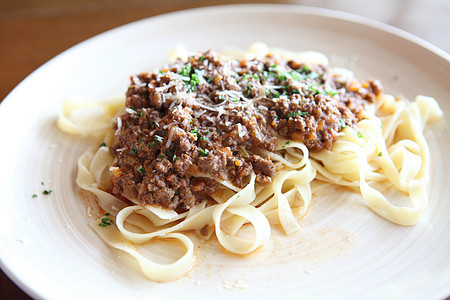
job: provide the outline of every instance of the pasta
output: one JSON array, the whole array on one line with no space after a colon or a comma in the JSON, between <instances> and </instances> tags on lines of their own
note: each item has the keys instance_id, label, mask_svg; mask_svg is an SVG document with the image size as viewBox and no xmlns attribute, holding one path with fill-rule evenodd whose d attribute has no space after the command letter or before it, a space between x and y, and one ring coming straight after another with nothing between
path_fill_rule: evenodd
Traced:
<instances>
[{"instance_id":1,"label":"pasta","mask_svg":"<svg viewBox=\"0 0 450 300\"><path fill-rule=\"evenodd\" d=\"M194 176L206 180L212 180L219 185L208 196L208 200L197 201L183 210L169 209L156 205L145 205L136 198L120 196L112 192L111 178L117 181L122 174L121 168L112 154L111 145L117 144L117 131L121 130L122 120L119 116L125 112L136 118L137 111L125 106L125 98L119 97L101 102L94 102L74 100L65 102L59 114L58 127L65 132L99 137L99 144L85 152L78 161L77 186L94 194L103 215L91 223L91 227L111 247L125 252L137 260L145 276L154 281L165 281L176 280L185 274L193 267L195 259L193 243L183 232L194 231L200 235L208 237L214 234L221 245L230 252L245 255L264 245L270 239L271 225L280 225L287 235L301 231L299 223L308 211L311 201L311 181L318 180L348 187L360 192L363 200L372 211L391 222L402 225L415 225L428 205L426 187L429 181L430 156L428 146L423 134L423 128L427 123L439 120L443 114L435 100L429 97L417 96L414 102L379 93L373 103L367 102L358 122L353 125L340 119L337 137L330 148L326 145L319 149L309 140L300 141L279 135L272 152L262 148L255 152L277 166L275 176L266 176L254 167L248 176L243 176L241 186L211 173L197 170ZM185 253L172 264L159 264L140 254L135 245L148 243L156 239L168 239L177 240ZM270 49L262 43L254 44L246 55L234 49L228 49L228 53L232 56L247 60L276 53L287 59L294 59L314 66L328 64L327 58L322 54L315 52L294 53L279 49ZM228 103L225 109L219 105L208 105L203 102L195 102L193 106L211 110L219 117L234 109L235 98L245 105L253 105L256 100L269 96L273 102L282 97L276 94L280 86L266 84L266 94L252 99L247 95L228 92L221 99ZM392 187L410 197L410 206L396 206L383 195L375 186ZM157 142L166 148L166 156L174 162L177 158L171 148L177 129L168 127L170 131L163 140ZM338 91L332 92L326 87L317 91L311 75L306 81L307 87L313 96L324 95L328 99L336 99ZM331 71L335 80L349 85L353 79L352 71L336 68ZM200 77L198 85L201 85L201 73L195 70L183 75L183 69L176 75L192 89L192 80ZM299 120L309 114L297 111L286 113L287 125L291 119ZM250 237L239 235L240 229L245 225L252 225L255 233ZM273 67L269 72L275 73L281 82L279 68ZM161 91L174 87L167 84L154 89ZM244 148L238 156L251 159ZM149 171L140 165L137 170L143 175ZM203 137L194 126L197 141ZM233 160L238 168L243 163L239 160ZM263 105L258 105L259 111L268 109ZM200 158L209 151L201 149ZM263 80L256 78L249 85ZM201 61L204 56L198 56L197 61ZM134 156L137 148L131 148ZM171 109L176 110L178 106L173 105ZM159 136L153 132L155 140ZM307 75L314 74L307 70Z\"/></svg>"}]
</instances>

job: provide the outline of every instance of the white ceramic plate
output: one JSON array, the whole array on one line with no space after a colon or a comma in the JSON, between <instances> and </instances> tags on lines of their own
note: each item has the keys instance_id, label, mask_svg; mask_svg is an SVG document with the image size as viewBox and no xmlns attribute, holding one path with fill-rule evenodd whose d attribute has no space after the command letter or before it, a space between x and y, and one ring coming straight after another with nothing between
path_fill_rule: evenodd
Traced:
<instances>
[{"instance_id":1,"label":"white ceramic plate","mask_svg":"<svg viewBox=\"0 0 450 300\"><path fill-rule=\"evenodd\" d=\"M333 65L352 68L360 78L376 77L384 83L387 92L412 98L418 93L436 97L448 120L450 113L450 70L448 54L417 38L394 28L349 15L331 11L293 6L243 5L192 10L150 18L121 27L90 39L59 55L33 73L10 94L0 107L1 170L0 175L0 247L1 267L16 283L33 297L50 299L127 298L175 299L182 298L278 297L325 299L384 298L443 299L450 294L450 191L448 150L450 146L450 133L445 120L426 129L426 135L431 149L432 159L429 208L421 223L413 227L403 227L392 224L376 216L363 205L360 199L340 193L326 193L315 200L312 211L303 223L304 231L300 234L287 237L279 234L275 227L271 243L246 258L229 255L219 248L215 240L200 243L197 249L197 267L185 277L175 282L161 284L148 281L132 266L123 266L129 259L110 249L89 229L85 206L78 193L74 182L77 158L89 145L90 141L60 133L55 126L57 109L65 98L74 96L101 99L125 92L130 75L157 67L166 62L167 52L180 43L193 50L219 49L227 45L244 48L257 41L293 50L318 50L329 56ZM43 189L52 189L51 195L42 195Z\"/></svg>"}]
</instances>

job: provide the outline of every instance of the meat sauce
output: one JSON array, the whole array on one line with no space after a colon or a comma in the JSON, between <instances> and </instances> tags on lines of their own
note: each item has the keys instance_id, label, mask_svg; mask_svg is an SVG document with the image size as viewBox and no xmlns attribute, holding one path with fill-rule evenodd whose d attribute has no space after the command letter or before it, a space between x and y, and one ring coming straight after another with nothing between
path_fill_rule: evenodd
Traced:
<instances>
[{"instance_id":1,"label":"meat sauce","mask_svg":"<svg viewBox=\"0 0 450 300\"><path fill-rule=\"evenodd\" d=\"M126 96L126 112L121 115L114 126L116 143L109 148L114 158L113 194L129 199L134 199L143 205L152 205L183 212L203 200L209 200L209 195L218 188L217 180L228 181L238 187L245 186L247 177L254 172L258 183L264 185L270 183L277 170L273 162L262 154L261 150L273 151L280 138L302 142L313 152L331 149L340 131L346 126L354 126L361 119L366 105L375 101L375 97L382 92L382 85L376 80L359 81L355 79L344 84L336 80L327 66L306 64L294 61L286 61L274 55L268 55L262 59L242 60L222 59L219 53L211 50L188 57L187 61L179 60L154 73L142 73L132 77Z\"/></svg>"}]
</instances>

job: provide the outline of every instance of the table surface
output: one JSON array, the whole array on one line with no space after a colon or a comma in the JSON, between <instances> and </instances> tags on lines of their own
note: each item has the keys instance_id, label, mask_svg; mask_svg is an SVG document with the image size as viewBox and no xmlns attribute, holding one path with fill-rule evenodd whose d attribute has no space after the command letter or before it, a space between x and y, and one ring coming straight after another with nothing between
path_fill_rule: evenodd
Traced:
<instances>
[{"instance_id":1,"label":"table surface","mask_svg":"<svg viewBox=\"0 0 450 300\"><path fill-rule=\"evenodd\" d=\"M177 0L164 1L154 0L58 0L42 0L38 1L26 0L1 0L0 8L0 103L13 88L38 67L56 55L84 40L109 29L137 20L173 11L205 6L242 3L286 3L326 8L348 12L384 22L409 32L432 43L448 53L450 49L450 41L448 33L450 29L450 0L382 0L376 1L336 0L247 1L201 0L193 1ZM0 271L0 299L31 299Z\"/></svg>"}]
</instances>

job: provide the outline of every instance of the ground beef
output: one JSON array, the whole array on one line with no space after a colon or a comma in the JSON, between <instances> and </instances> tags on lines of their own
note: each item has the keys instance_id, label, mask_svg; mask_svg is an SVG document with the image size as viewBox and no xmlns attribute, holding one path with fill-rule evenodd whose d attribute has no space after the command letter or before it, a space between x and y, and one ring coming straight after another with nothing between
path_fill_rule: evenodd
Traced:
<instances>
[{"instance_id":1,"label":"ground beef","mask_svg":"<svg viewBox=\"0 0 450 300\"><path fill-rule=\"evenodd\" d=\"M239 187L244 187L250 174L255 173L257 182L262 185L269 184L278 169L271 160L261 154L275 149L280 138L302 142L313 152L331 149L338 134L345 126L353 126L364 117L365 107L381 93L383 88L377 80L359 81L354 79L345 83L336 81L327 66L306 64L301 62L283 60L276 56L269 55L261 59L244 60L223 60L217 52L211 50L189 57L187 62L179 60L154 73L142 73L131 77L131 83L126 94L126 111L114 126L116 143L109 148L115 159L112 192L121 197L136 201L144 205L154 205L183 212L201 201L208 200L218 186L217 180L227 180Z\"/></svg>"}]
</instances>

